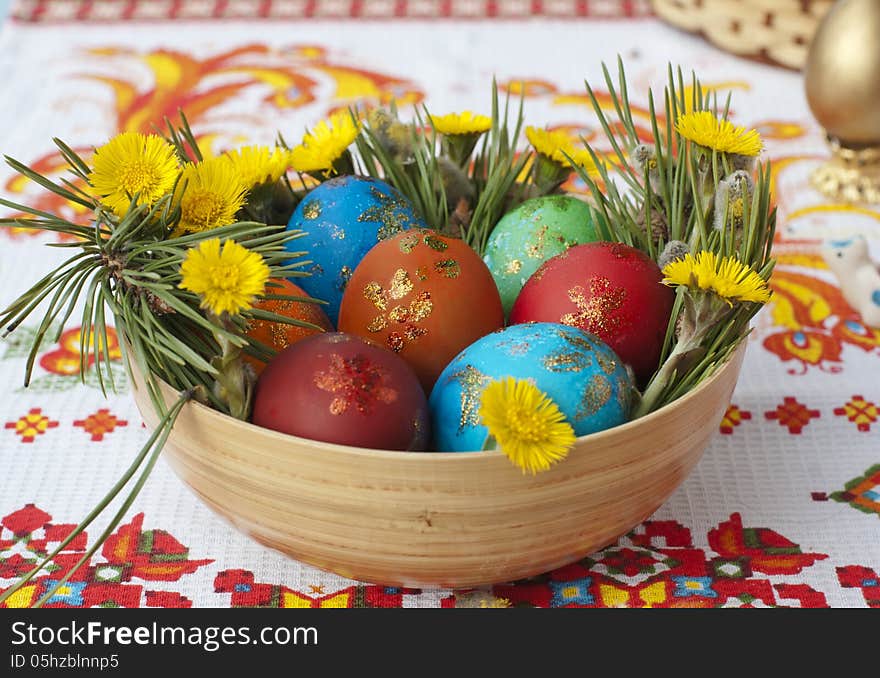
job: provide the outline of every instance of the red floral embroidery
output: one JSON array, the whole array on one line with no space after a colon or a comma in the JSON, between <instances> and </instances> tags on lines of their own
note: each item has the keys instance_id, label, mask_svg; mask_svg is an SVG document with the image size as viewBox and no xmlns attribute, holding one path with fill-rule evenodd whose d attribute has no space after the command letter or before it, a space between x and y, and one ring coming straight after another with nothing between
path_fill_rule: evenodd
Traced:
<instances>
[{"instance_id":1,"label":"red floral embroidery","mask_svg":"<svg viewBox=\"0 0 880 678\"><path fill-rule=\"evenodd\" d=\"M80 329L76 327L66 331L60 336L58 348L42 356L39 362L44 369L51 373L66 376L80 375L81 369ZM110 360L121 360L121 351L117 335L114 328L107 326L108 354ZM97 339L93 329L90 337L87 367L93 365L95 361Z\"/></svg>"},{"instance_id":2,"label":"red floral embroidery","mask_svg":"<svg viewBox=\"0 0 880 678\"><path fill-rule=\"evenodd\" d=\"M878 406L872 402L868 401L861 395L853 395L851 399L842 407L834 409L834 414L838 416L845 416L851 422L856 424L859 431L866 432L870 431L871 425L877 421L878 417Z\"/></svg>"},{"instance_id":3,"label":"red floral embroidery","mask_svg":"<svg viewBox=\"0 0 880 678\"><path fill-rule=\"evenodd\" d=\"M796 397L785 397L783 404L779 405L775 410L765 412L765 418L769 420L778 420L779 424L788 428L790 434L800 434L804 428L810 423L811 419L820 417L820 411L813 409L809 409L803 404L797 401Z\"/></svg>"},{"instance_id":4,"label":"red floral embroidery","mask_svg":"<svg viewBox=\"0 0 880 678\"><path fill-rule=\"evenodd\" d=\"M737 405L731 404L728 408L720 424L719 429L721 434L729 435L733 433L735 427L739 426L743 420L751 420L752 416L751 412L746 410L741 410Z\"/></svg>"},{"instance_id":5,"label":"red floral embroidery","mask_svg":"<svg viewBox=\"0 0 880 678\"><path fill-rule=\"evenodd\" d=\"M59 588L45 603L45 607L87 607L104 606L131 607L152 606L187 607L192 603L174 591L144 591L143 586L134 580L174 582L213 561L209 560L190 560L187 549L168 533L160 530L142 530L144 515L139 513L129 524L121 526L105 543L102 552L103 558L96 556L75 571L67 583ZM0 579L13 580L28 572L67 538L74 529L75 525L53 525L49 514L32 505L26 506L0 520ZM11 595L2 606L9 607L29 607L55 587L60 578L71 571L81 558L88 545L88 536L84 531L66 545L43 572ZM13 583L7 580L0 588L1 592Z\"/></svg>"},{"instance_id":6,"label":"red floral embroidery","mask_svg":"<svg viewBox=\"0 0 880 678\"><path fill-rule=\"evenodd\" d=\"M74 426L83 428L85 432L91 434L91 441L102 441L105 435L111 433L118 427L124 427L129 423L125 420L120 420L107 409L100 409L82 420L77 420L73 422Z\"/></svg>"},{"instance_id":7,"label":"red floral embroidery","mask_svg":"<svg viewBox=\"0 0 880 678\"><path fill-rule=\"evenodd\" d=\"M14 429L15 433L20 436L22 443L32 443L39 436L45 434L48 429L57 427L59 423L42 414L41 408L32 408L26 415L22 415L18 420L5 423L5 429Z\"/></svg>"},{"instance_id":8,"label":"red floral embroidery","mask_svg":"<svg viewBox=\"0 0 880 678\"><path fill-rule=\"evenodd\" d=\"M864 566L848 566L836 568L839 581L842 587L847 588L860 588L868 607L880 609L880 576L876 571Z\"/></svg>"}]
</instances>

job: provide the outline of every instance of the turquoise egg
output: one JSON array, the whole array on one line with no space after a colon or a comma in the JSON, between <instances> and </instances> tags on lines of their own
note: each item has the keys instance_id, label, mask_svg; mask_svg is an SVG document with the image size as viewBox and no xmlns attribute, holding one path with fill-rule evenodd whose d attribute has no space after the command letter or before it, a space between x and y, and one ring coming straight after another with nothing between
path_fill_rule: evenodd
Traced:
<instances>
[{"instance_id":1,"label":"turquoise egg","mask_svg":"<svg viewBox=\"0 0 880 678\"><path fill-rule=\"evenodd\" d=\"M528 323L508 327L479 339L461 352L442 372L433 389L429 401L436 450L461 452L480 450L488 435L487 429L479 423L479 409L482 392L490 382L507 377L530 380L556 403L578 437L620 425L628 420L634 386L628 372L613 350L594 335L579 329L556 323Z\"/></svg>"},{"instance_id":2,"label":"turquoise egg","mask_svg":"<svg viewBox=\"0 0 880 678\"><path fill-rule=\"evenodd\" d=\"M342 296L348 281L359 262L376 243L410 228L427 228L408 200L395 189L383 181L367 177L341 176L324 182L309 192L299 204L290 219L287 228L304 231L305 235L288 242L285 247L291 252L306 252L305 259L312 262L305 270L310 276L291 279L310 295L327 302L325 309L332 323L336 327Z\"/></svg>"},{"instance_id":3,"label":"turquoise egg","mask_svg":"<svg viewBox=\"0 0 880 678\"><path fill-rule=\"evenodd\" d=\"M544 261L564 252L573 245L601 240L594 224L591 207L581 200L570 196L555 195L535 198L526 201L502 217L490 235L484 255L484 260L491 272L501 296L505 314L509 314L511 308L524 284Z\"/></svg>"}]
</instances>

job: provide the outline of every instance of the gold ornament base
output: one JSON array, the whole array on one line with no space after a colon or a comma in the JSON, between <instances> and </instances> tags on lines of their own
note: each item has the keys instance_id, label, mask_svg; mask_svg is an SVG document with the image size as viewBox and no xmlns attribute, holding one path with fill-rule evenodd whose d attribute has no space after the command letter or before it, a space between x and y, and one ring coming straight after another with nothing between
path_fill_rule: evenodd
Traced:
<instances>
[{"instance_id":1,"label":"gold ornament base","mask_svg":"<svg viewBox=\"0 0 880 678\"><path fill-rule=\"evenodd\" d=\"M839 140L829 137L828 142L833 155L830 160L812 173L811 184L826 196L838 201L857 203L880 203L880 146L853 148L844 146Z\"/></svg>"}]
</instances>

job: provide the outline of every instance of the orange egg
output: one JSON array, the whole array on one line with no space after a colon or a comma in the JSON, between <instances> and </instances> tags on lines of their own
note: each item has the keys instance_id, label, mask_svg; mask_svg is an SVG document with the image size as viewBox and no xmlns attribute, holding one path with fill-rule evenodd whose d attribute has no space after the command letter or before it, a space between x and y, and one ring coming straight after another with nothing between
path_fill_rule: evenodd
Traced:
<instances>
[{"instance_id":1,"label":"orange egg","mask_svg":"<svg viewBox=\"0 0 880 678\"><path fill-rule=\"evenodd\" d=\"M279 352L302 339L322 332L319 330L276 322L252 319L246 335ZM324 331L332 332L333 328L326 314L319 304L286 300L267 299L254 303L254 308L275 313L293 319L308 322L319 327ZM266 294L310 297L303 289L286 279L273 279L269 282L279 285L266 287ZM267 364L252 356L243 353L243 358L252 365L258 376Z\"/></svg>"},{"instance_id":2,"label":"orange egg","mask_svg":"<svg viewBox=\"0 0 880 678\"><path fill-rule=\"evenodd\" d=\"M476 253L462 240L440 235L431 230L409 230L375 245L356 267L343 295L339 319L339 330L370 339L398 353L411 365L428 394L445 366L462 350L481 337L503 327L504 317L500 295L488 268Z\"/></svg>"}]
</instances>

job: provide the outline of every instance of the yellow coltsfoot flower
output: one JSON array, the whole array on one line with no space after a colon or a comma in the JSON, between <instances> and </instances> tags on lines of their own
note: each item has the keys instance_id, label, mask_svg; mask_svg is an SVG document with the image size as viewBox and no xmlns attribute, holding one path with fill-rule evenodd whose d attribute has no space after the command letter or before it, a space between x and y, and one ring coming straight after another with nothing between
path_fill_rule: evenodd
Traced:
<instances>
[{"instance_id":1,"label":"yellow coltsfoot flower","mask_svg":"<svg viewBox=\"0 0 880 678\"><path fill-rule=\"evenodd\" d=\"M492 122L489 117L468 111L464 111L460 113L452 113L441 116L429 116L432 126L436 132L447 136L481 134L486 132L491 128Z\"/></svg>"},{"instance_id":2,"label":"yellow coltsfoot flower","mask_svg":"<svg viewBox=\"0 0 880 678\"><path fill-rule=\"evenodd\" d=\"M734 257L719 257L712 251L702 251L694 255L688 253L684 257L670 262L663 269L664 278L662 282L671 286L684 285L692 289L708 291L714 293L729 305L736 301L745 302L766 303L770 298L770 291L766 282L757 273Z\"/></svg>"},{"instance_id":3,"label":"yellow coltsfoot flower","mask_svg":"<svg viewBox=\"0 0 880 678\"><path fill-rule=\"evenodd\" d=\"M555 403L530 381L509 377L490 383L483 392L479 412L482 424L487 427L490 436L513 463L525 472L535 473L546 470L566 456L576 440L573 429Z\"/></svg>"},{"instance_id":4,"label":"yellow coltsfoot flower","mask_svg":"<svg viewBox=\"0 0 880 678\"><path fill-rule=\"evenodd\" d=\"M720 152L750 157L759 155L762 149L762 141L758 132L754 129L748 130L744 127L736 127L728 120L718 117L710 111L698 111L679 115L676 124L676 131L684 138L702 147Z\"/></svg>"},{"instance_id":5,"label":"yellow coltsfoot flower","mask_svg":"<svg viewBox=\"0 0 880 678\"><path fill-rule=\"evenodd\" d=\"M192 233L205 231L235 223L237 211L244 205L246 189L229 157L222 157L207 158L196 164L188 164L183 171L175 193L175 202L180 208L182 214L175 233Z\"/></svg>"},{"instance_id":6,"label":"yellow coltsfoot flower","mask_svg":"<svg viewBox=\"0 0 880 678\"><path fill-rule=\"evenodd\" d=\"M146 135L135 132L123 132L95 150L92 172L87 176L93 191L103 204L121 218L126 214L133 198L137 195L137 205L152 205L172 190L179 173L177 157L173 146L157 135Z\"/></svg>"},{"instance_id":7,"label":"yellow coltsfoot flower","mask_svg":"<svg viewBox=\"0 0 880 678\"><path fill-rule=\"evenodd\" d=\"M243 147L226 153L242 185L249 190L259 185L277 182L287 169L290 163L289 152L282 148L252 145Z\"/></svg>"},{"instance_id":8,"label":"yellow coltsfoot flower","mask_svg":"<svg viewBox=\"0 0 880 678\"><path fill-rule=\"evenodd\" d=\"M291 165L296 172L306 173L321 172L326 176L335 172L334 164L346 153L348 148L355 140L360 132L360 123L356 123L349 112L343 111L331 115L329 121L320 121L311 131L304 135L302 143L291 150L290 157Z\"/></svg>"},{"instance_id":9,"label":"yellow coltsfoot flower","mask_svg":"<svg viewBox=\"0 0 880 678\"><path fill-rule=\"evenodd\" d=\"M551 131L529 126L524 130L528 140L538 153L565 166L570 165L569 161L565 156L566 152L570 157L574 148L572 138L562 130Z\"/></svg>"},{"instance_id":10,"label":"yellow coltsfoot flower","mask_svg":"<svg viewBox=\"0 0 880 678\"><path fill-rule=\"evenodd\" d=\"M270 270L260 255L229 239L221 246L220 238L213 238L202 242L189 250L180 268L182 279L178 286L197 294L201 299L201 307L219 317L224 313L235 315L251 308L256 297L264 292L265 284L269 278Z\"/></svg>"}]
</instances>

